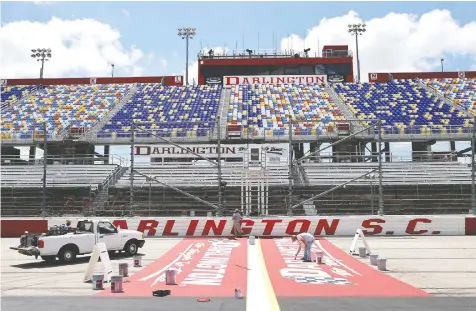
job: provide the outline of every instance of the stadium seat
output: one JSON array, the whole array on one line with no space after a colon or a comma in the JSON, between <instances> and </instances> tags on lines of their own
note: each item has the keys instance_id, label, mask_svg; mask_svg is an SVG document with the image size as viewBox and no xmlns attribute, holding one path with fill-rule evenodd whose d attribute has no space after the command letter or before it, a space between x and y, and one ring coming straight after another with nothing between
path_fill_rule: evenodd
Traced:
<instances>
[{"instance_id":1,"label":"stadium seat","mask_svg":"<svg viewBox=\"0 0 476 311\"><path fill-rule=\"evenodd\" d=\"M10 86L2 87L1 93L1 98L2 108L4 104L8 104L8 105L17 101L30 92L36 88L36 86L27 86L18 85L14 86Z\"/></svg>"},{"instance_id":2,"label":"stadium seat","mask_svg":"<svg viewBox=\"0 0 476 311\"><path fill-rule=\"evenodd\" d=\"M423 83L432 88L436 90L445 97L451 100L461 107L476 115L476 79L469 79L465 78L463 79L457 78L451 79L426 79L422 80Z\"/></svg>"},{"instance_id":3,"label":"stadium seat","mask_svg":"<svg viewBox=\"0 0 476 311\"><path fill-rule=\"evenodd\" d=\"M330 121L344 120L344 116L330 98L329 94L320 85L299 85L295 84L289 85L256 84L254 85L236 85L232 87L227 117L228 125L242 125L245 134L255 136L259 129L264 129L266 136L284 136L289 127L290 116L299 123L293 125L294 135L320 135L333 130L334 124Z\"/></svg>"},{"instance_id":4,"label":"stadium seat","mask_svg":"<svg viewBox=\"0 0 476 311\"><path fill-rule=\"evenodd\" d=\"M388 83L339 83L332 85L343 102L347 104L352 113L359 119L379 119L383 121L383 132L387 134L398 134L461 133L471 131L472 120L467 114L444 102L433 94L428 92L416 82L411 80L396 80Z\"/></svg>"},{"instance_id":5,"label":"stadium seat","mask_svg":"<svg viewBox=\"0 0 476 311\"><path fill-rule=\"evenodd\" d=\"M132 87L128 84L104 84L102 85L68 85L48 86L34 92L19 106L10 107L4 111L2 110L1 130L2 134L9 135L18 135L22 138L27 139L31 138L34 132L38 132L43 130L43 123L46 122L49 135L57 135L62 133L62 131L70 127L84 128L87 129L91 127L111 110Z\"/></svg>"},{"instance_id":6,"label":"stadium seat","mask_svg":"<svg viewBox=\"0 0 476 311\"><path fill-rule=\"evenodd\" d=\"M128 102L102 129L97 136L103 138L116 136L130 136L132 122L141 128L163 137L186 137L207 136L214 127L220 101L222 87L218 85L209 86L205 85L189 86L163 86L161 84L147 83L138 85L138 90ZM148 133L135 132L140 136L148 135ZM163 124L167 122L176 124ZM193 122L188 124L184 122Z\"/></svg>"}]
</instances>

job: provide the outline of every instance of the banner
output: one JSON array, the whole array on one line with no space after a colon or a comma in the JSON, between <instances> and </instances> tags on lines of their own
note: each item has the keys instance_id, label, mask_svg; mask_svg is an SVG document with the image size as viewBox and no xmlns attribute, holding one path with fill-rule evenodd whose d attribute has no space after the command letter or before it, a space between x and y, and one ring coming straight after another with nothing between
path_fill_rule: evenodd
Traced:
<instances>
[{"instance_id":1,"label":"banner","mask_svg":"<svg viewBox=\"0 0 476 311\"><path fill-rule=\"evenodd\" d=\"M327 83L327 75L270 75L266 76L223 76L223 86L229 86L243 84L323 84Z\"/></svg>"},{"instance_id":2,"label":"banner","mask_svg":"<svg viewBox=\"0 0 476 311\"><path fill-rule=\"evenodd\" d=\"M217 158L217 145L204 145L190 145L185 147L188 149L183 149L178 147L167 145L135 145L135 156L143 157L171 159L169 158L195 159L199 159L197 156L189 152L190 151L208 158ZM253 144L227 145L221 144L221 156L223 159L228 158L243 158L247 151L250 155L250 159L257 153L255 149L258 149L258 153L266 153L268 161L274 163L285 162L287 161L288 151L287 144L278 144L274 145L268 144L267 145Z\"/></svg>"}]
</instances>

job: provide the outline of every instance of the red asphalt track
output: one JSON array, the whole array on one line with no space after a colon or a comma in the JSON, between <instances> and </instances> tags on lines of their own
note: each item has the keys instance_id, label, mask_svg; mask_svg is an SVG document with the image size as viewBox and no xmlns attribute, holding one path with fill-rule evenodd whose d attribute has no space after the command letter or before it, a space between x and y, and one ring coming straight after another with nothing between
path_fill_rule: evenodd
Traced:
<instances>
[{"instance_id":1,"label":"red asphalt track","mask_svg":"<svg viewBox=\"0 0 476 311\"><path fill-rule=\"evenodd\" d=\"M129 282L123 284L124 293L112 293L107 289L99 293L100 296L152 296L152 291L160 289L171 290L171 297L234 297L235 288L240 287L246 298L248 239L244 238L236 240L224 239L207 239L185 238L163 256L129 278ZM423 297L432 295L388 276L372 267L359 261L324 239L317 240L324 253L324 264L306 263L293 259L298 246L291 243L289 237L280 239L260 239L262 251L268 274L277 298L286 297ZM176 280L178 285L165 285L165 273L166 269L178 269Z\"/></svg>"}]
</instances>

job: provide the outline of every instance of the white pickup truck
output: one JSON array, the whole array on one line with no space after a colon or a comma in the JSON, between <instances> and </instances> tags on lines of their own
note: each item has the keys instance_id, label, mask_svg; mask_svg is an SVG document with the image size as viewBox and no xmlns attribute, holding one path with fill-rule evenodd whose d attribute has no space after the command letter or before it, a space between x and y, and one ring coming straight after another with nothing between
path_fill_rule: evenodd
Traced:
<instances>
[{"instance_id":1,"label":"white pickup truck","mask_svg":"<svg viewBox=\"0 0 476 311\"><path fill-rule=\"evenodd\" d=\"M92 253L94 246L98 243L105 243L109 252L124 251L129 255L135 255L145 242L143 233L138 231L130 230L118 229L109 220L90 220L87 219L78 221L76 229L70 229L60 226L51 227L48 232L40 235L30 235L27 233L21 237L19 247L9 247L17 251L21 254L38 257L39 256L44 260L48 262L54 262L57 256L61 262L68 263L74 261L77 255L87 254Z\"/></svg>"}]
</instances>

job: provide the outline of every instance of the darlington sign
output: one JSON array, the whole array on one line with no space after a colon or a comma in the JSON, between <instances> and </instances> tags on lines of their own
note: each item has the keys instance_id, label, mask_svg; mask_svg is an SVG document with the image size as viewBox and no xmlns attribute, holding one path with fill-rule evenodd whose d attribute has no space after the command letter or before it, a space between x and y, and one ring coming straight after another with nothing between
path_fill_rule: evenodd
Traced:
<instances>
[{"instance_id":1,"label":"darlington sign","mask_svg":"<svg viewBox=\"0 0 476 311\"><path fill-rule=\"evenodd\" d=\"M455 236L462 235L476 235L476 216L454 216L450 215L432 216L396 216L370 216L306 217L247 219L242 220L243 233L255 236L285 236L302 232L309 232L315 235L328 236L354 236L356 228L361 228L366 235L451 235ZM148 236L214 236L223 237L231 235L233 221L229 218L213 218L197 217L185 218L159 217L153 218L143 217L145 218L111 219L115 225L123 229L130 229L142 231ZM44 232L51 226L63 224L66 218L40 219L3 219L1 221L1 231L2 237L16 237L26 232ZM74 225L80 219L71 219Z\"/></svg>"},{"instance_id":2,"label":"darlington sign","mask_svg":"<svg viewBox=\"0 0 476 311\"><path fill-rule=\"evenodd\" d=\"M248 219L242 219L242 232L255 236L284 236L296 234L302 232L309 232L317 236L353 236L357 228L361 228L366 235L465 235L465 217L449 216L387 216L383 217L361 216L343 216L341 217L308 217ZM231 219L225 218L177 218L157 217L159 218L111 219L115 225L123 229L131 229L143 232L148 236L230 236L233 224ZM48 220L48 226L59 225L63 221Z\"/></svg>"},{"instance_id":3,"label":"darlington sign","mask_svg":"<svg viewBox=\"0 0 476 311\"><path fill-rule=\"evenodd\" d=\"M223 76L223 86L228 86L242 84L314 84L319 83L323 84L327 83L327 75L270 75L266 76Z\"/></svg>"},{"instance_id":4,"label":"darlington sign","mask_svg":"<svg viewBox=\"0 0 476 311\"><path fill-rule=\"evenodd\" d=\"M188 152L189 151L208 157L217 156L217 145L195 145L187 146L185 150L178 147L155 145L135 145L135 156L159 157L162 158L195 158L196 156ZM287 159L287 144L264 145L254 144L244 145L221 145L221 156L224 158L242 158L245 152L257 148L262 149L266 152L267 156L273 158L277 157Z\"/></svg>"}]
</instances>

